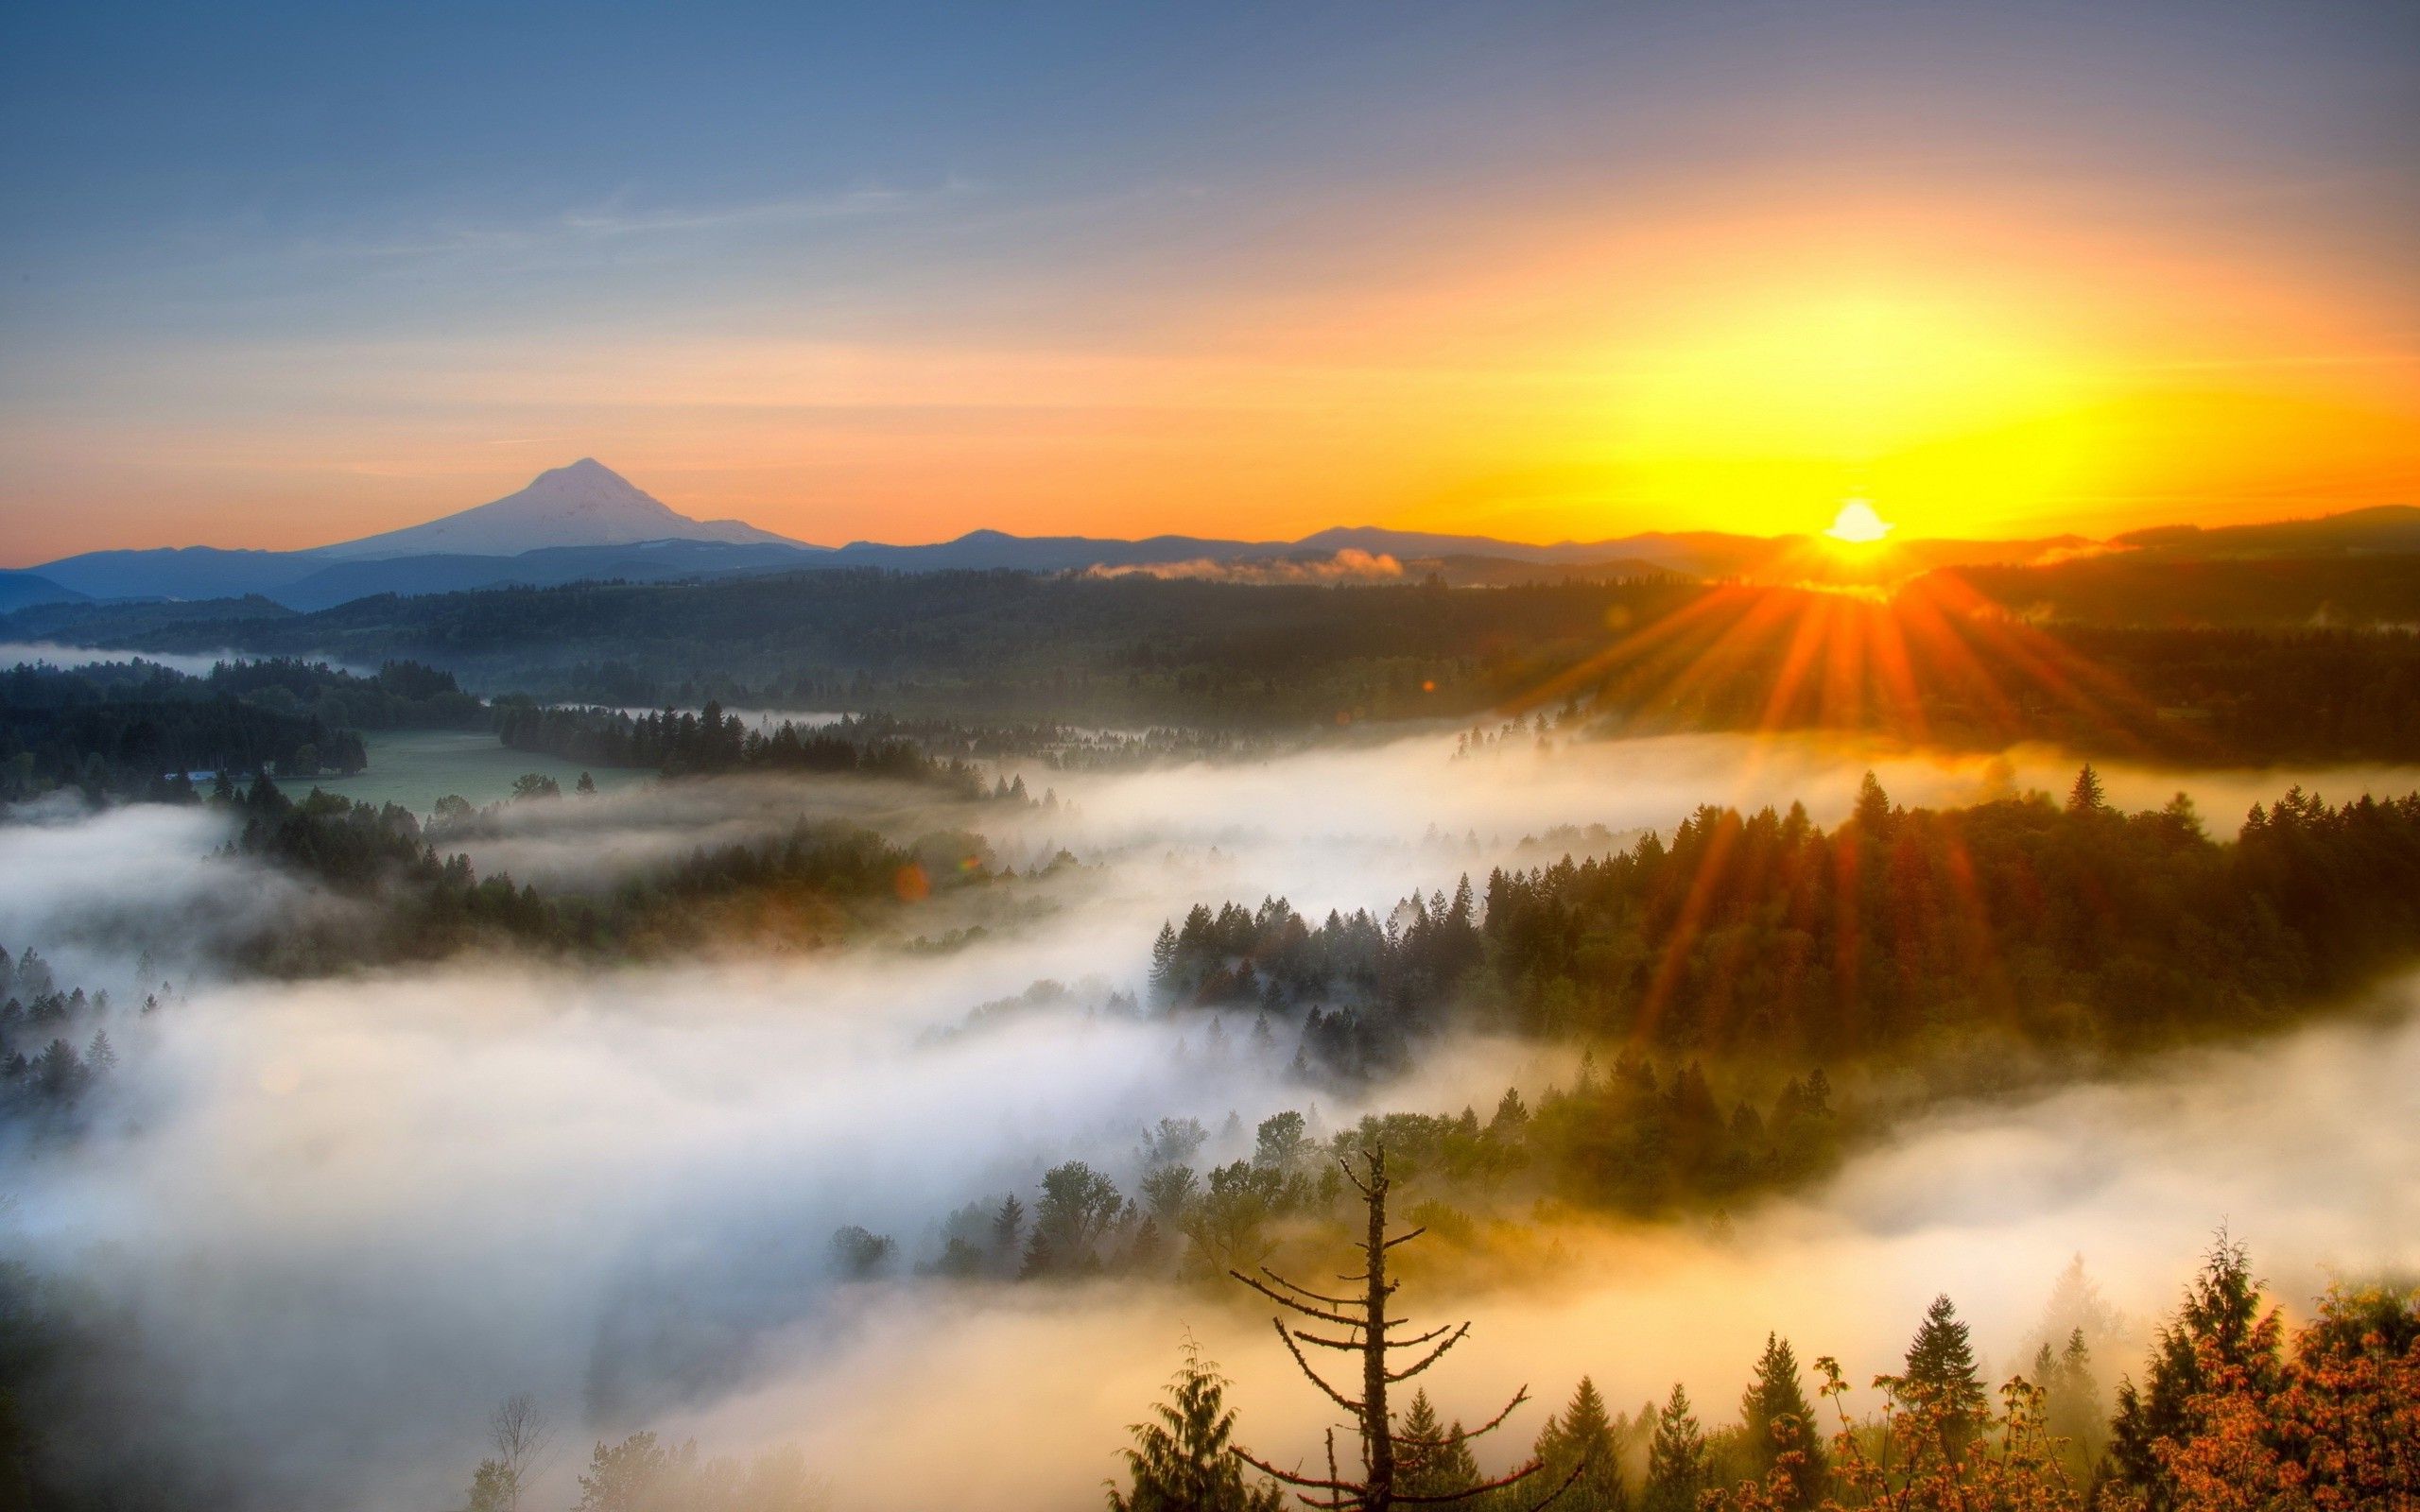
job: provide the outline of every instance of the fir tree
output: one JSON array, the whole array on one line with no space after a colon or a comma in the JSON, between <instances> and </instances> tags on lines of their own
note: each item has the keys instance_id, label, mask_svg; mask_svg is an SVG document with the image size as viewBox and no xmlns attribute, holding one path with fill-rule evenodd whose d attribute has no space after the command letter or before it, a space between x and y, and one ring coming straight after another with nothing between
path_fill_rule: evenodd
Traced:
<instances>
[{"instance_id":1,"label":"fir tree","mask_svg":"<svg viewBox=\"0 0 2420 1512\"><path fill-rule=\"evenodd\" d=\"M1165 1001L1173 995L1175 964L1178 953L1178 938L1172 924L1166 921L1152 947L1150 984L1155 997Z\"/></svg>"},{"instance_id":2,"label":"fir tree","mask_svg":"<svg viewBox=\"0 0 2420 1512\"><path fill-rule=\"evenodd\" d=\"M997 1262L1009 1262L1018 1255L1021 1247L1026 1209L1013 1193L1006 1196L991 1221L992 1254Z\"/></svg>"},{"instance_id":3,"label":"fir tree","mask_svg":"<svg viewBox=\"0 0 2420 1512\"><path fill-rule=\"evenodd\" d=\"M1442 1497L1470 1489L1481 1480L1478 1467L1459 1422L1449 1428L1441 1422L1424 1388L1417 1392L1395 1435L1399 1456L1395 1491L1402 1497Z\"/></svg>"},{"instance_id":4,"label":"fir tree","mask_svg":"<svg viewBox=\"0 0 2420 1512\"><path fill-rule=\"evenodd\" d=\"M1111 1512L1278 1512L1284 1503L1280 1487L1265 1481L1256 1486L1246 1480L1241 1463L1228 1451L1236 1415L1223 1404L1225 1381L1188 1338L1182 1362L1167 1389L1168 1401L1153 1408L1154 1420L1129 1426L1135 1447L1123 1452L1132 1484L1131 1491L1120 1492L1113 1483L1106 1497Z\"/></svg>"},{"instance_id":5,"label":"fir tree","mask_svg":"<svg viewBox=\"0 0 2420 1512\"><path fill-rule=\"evenodd\" d=\"M2252 1274L2247 1252L2221 1229L2176 1316L2160 1330L2143 1386L2121 1381L2111 1432L2110 1461L2113 1481L2151 1512L2166 1512L2185 1504L2162 1447L2189 1441L2204 1428L2204 1407L2218 1372L2236 1378L2236 1387L2256 1395L2273 1386L2281 1369L2276 1329L2262 1327L2260 1281Z\"/></svg>"},{"instance_id":6,"label":"fir tree","mask_svg":"<svg viewBox=\"0 0 2420 1512\"><path fill-rule=\"evenodd\" d=\"M2047 1340L2036 1352L2031 1379L2047 1393L2046 1428L2055 1437L2066 1440L2068 1460L2079 1469L2087 1469L2098 1462L2106 1434L2106 1418L2099 1385L2091 1366L2090 1350L2082 1328L2076 1328L2062 1349L2054 1351Z\"/></svg>"},{"instance_id":7,"label":"fir tree","mask_svg":"<svg viewBox=\"0 0 2420 1512\"><path fill-rule=\"evenodd\" d=\"M1555 1505L1577 1512L1619 1512L1628 1505L1615 1429L1602 1398L1590 1378L1583 1376L1562 1414L1547 1419L1532 1452L1545 1467L1543 1482L1552 1486L1577 1474Z\"/></svg>"},{"instance_id":8,"label":"fir tree","mask_svg":"<svg viewBox=\"0 0 2420 1512\"><path fill-rule=\"evenodd\" d=\"M1654 1414L1654 1431L1649 1449L1648 1474L1642 1501L1642 1512L1695 1512L1700 1495L1712 1486L1713 1475L1706 1440L1683 1386L1677 1382L1667 1403Z\"/></svg>"},{"instance_id":9,"label":"fir tree","mask_svg":"<svg viewBox=\"0 0 2420 1512\"><path fill-rule=\"evenodd\" d=\"M1870 770L1864 774L1854 810L1855 824L1860 833L1869 836L1880 836L1888 832L1892 816L1891 800L1875 774Z\"/></svg>"},{"instance_id":10,"label":"fir tree","mask_svg":"<svg viewBox=\"0 0 2420 1512\"><path fill-rule=\"evenodd\" d=\"M1930 1405L1944 1413L1944 1427L1960 1446L1986 1407L1987 1398L1972 1351L1968 1326L1957 1318L1951 1299L1945 1294L1935 1297L1907 1352L1898 1390L1908 1400Z\"/></svg>"},{"instance_id":11,"label":"fir tree","mask_svg":"<svg viewBox=\"0 0 2420 1512\"><path fill-rule=\"evenodd\" d=\"M2067 811L2072 814L2097 814L2105 811L2107 807L2103 786L2094 767L2088 762L2080 770L2071 786L2066 804Z\"/></svg>"},{"instance_id":12,"label":"fir tree","mask_svg":"<svg viewBox=\"0 0 2420 1512\"><path fill-rule=\"evenodd\" d=\"M1784 1512L1805 1512L1817 1504L1824 1483L1825 1459L1814 1427L1812 1412L1801 1383L1799 1365L1789 1342L1771 1333L1741 1403L1741 1417L1751 1467L1755 1479L1767 1482L1788 1452L1800 1455L1780 1502Z\"/></svg>"}]
</instances>

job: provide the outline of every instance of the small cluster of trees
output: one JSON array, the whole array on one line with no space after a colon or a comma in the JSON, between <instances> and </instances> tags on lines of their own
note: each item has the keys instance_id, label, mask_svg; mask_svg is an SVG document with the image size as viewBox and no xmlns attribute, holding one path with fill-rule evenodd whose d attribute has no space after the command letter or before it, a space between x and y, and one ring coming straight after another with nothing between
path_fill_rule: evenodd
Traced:
<instances>
[{"instance_id":1,"label":"small cluster of trees","mask_svg":"<svg viewBox=\"0 0 2420 1512\"><path fill-rule=\"evenodd\" d=\"M1249 1153L1222 1162L1203 1153L1244 1143L1244 1129L1234 1114L1217 1138L1196 1118L1164 1118L1141 1135L1131 1195L1108 1174L1082 1160L1049 1169L1028 1200L1015 1193L968 1204L948 1216L928 1271L946 1278L1034 1280L1110 1273L1200 1280L1266 1258L1287 1235L1335 1222L1354 1199L1335 1162L1371 1141L1386 1143L1398 1187L1415 1192L1423 1223L1461 1247L1477 1244L1483 1214L1508 1213L1545 1196L1586 1210L1637 1216L1712 1208L1830 1169L1845 1138L1824 1074L1789 1079L1767 1106L1739 1099L1724 1112L1702 1070L1692 1063L1666 1075L1644 1058L1626 1053L1605 1075L1585 1061L1570 1088L1549 1087L1531 1104L1509 1088L1491 1115L1368 1114L1352 1127L1322 1134L1302 1110L1270 1114L1251 1130ZM874 1274L899 1260L894 1241L850 1227L835 1237L842 1274Z\"/></svg>"},{"instance_id":2,"label":"small cluster of trees","mask_svg":"<svg viewBox=\"0 0 2420 1512\"><path fill-rule=\"evenodd\" d=\"M701 1458L695 1440L666 1441L652 1431L640 1431L612 1442L596 1441L584 1470L577 1476L579 1495L571 1512L822 1512L828 1503L821 1483L808 1472L804 1456L794 1449L776 1449L747 1458ZM464 1512L525 1512L540 1477L556 1456L556 1428L528 1394L516 1394L500 1404L489 1418L489 1442L494 1452L475 1467Z\"/></svg>"},{"instance_id":3,"label":"small cluster of trees","mask_svg":"<svg viewBox=\"0 0 2420 1512\"><path fill-rule=\"evenodd\" d=\"M508 747L605 766L650 768L671 775L752 771L851 774L929 783L976 799L990 793L977 767L964 760L931 756L918 743L846 718L826 726L804 727L786 719L769 731L752 729L714 700L696 713L672 710L635 715L610 709L555 707L499 700L497 714L500 736ZM1025 798L1021 782L1014 797Z\"/></svg>"},{"instance_id":4,"label":"small cluster of trees","mask_svg":"<svg viewBox=\"0 0 2420 1512\"><path fill-rule=\"evenodd\" d=\"M244 819L237 849L304 871L336 888L380 902L373 926L337 929L303 919L270 926L241 949L248 965L289 975L346 963L435 958L479 942L502 941L551 951L626 954L700 942L722 928L777 920L785 936L803 943L822 940L839 931L847 905L925 896L935 888L977 885L990 878L978 839L954 832L926 836L910 849L895 846L873 832L834 822L800 822L785 833L692 853L624 882L608 894L544 893L500 873L480 877L462 853L440 858L428 830L404 806L353 801L317 790L295 800L264 777L222 799ZM434 838L470 816L441 816Z\"/></svg>"},{"instance_id":5,"label":"small cluster of trees","mask_svg":"<svg viewBox=\"0 0 2420 1512\"><path fill-rule=\"evenodd\" d=\"M49 965L29 946L13 959L0 947L0 1114L20 1118L72 1108L86 1092L115 1071L120 1057L105 1028L97 1024L111 1010L109 993L60 988Z\"/></svg>"}]
</instances>

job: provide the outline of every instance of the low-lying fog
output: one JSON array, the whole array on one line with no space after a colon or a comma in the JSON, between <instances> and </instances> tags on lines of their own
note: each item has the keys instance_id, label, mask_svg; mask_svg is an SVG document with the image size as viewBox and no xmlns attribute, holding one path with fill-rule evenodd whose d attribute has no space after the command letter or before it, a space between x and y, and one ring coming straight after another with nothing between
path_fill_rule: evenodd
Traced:
<instances>
[{"instance_id":1,"label":"low-lying fog","mask_svg":"<svg viewBox=\"0 0 2420 1512\"><path fill-rule=\"evenodd\" d=\"M1616 846L1703 802L1805 802L1821 822L1841 816L1869 765L1901 802L1955 803L2015 787L2065 788L2074 764L2047 751L1975 759L1701 736L1538 749L1528 739L1461 761L1433 733L1379 747L1128 775L1023 774L1058 806L908 808L898 791L843 783L695 782L518 806L466 847L478 864L562 883L824 814L893 831L968 826L1021 869L1065 847L1083 866L1021 884L1048 906L948 954L866 950L595 973L507 962L295 985L192 980L193 941L261 911L342 906L225 856L220 820L196 810L26 813L0 829L0 944L41 949L69 980L130 994L175 963L190 1000L112 1030L123 1056L107 1132L79 1145L4 1155L15 1247L127 1300L197 1443L241 1444L262 1504L406 1509L458 1504L494 1399L528 1389L567 1429L545 1501L565 1500L589 1442L651 1425L720 1452L798 1443L847 1507L1062 1506L1091 1501L1190 1328L1236 1376L1248 1442L1305 1453L1324 1418L1251 1306L1171 1289L834 1281L828 1237L857 1223L925 1257L952 1208L1031 1189L1056 1160L1092 1160L1131 1193L1140 1125L1191 1114L1213 1128L1313 1100L1252 1065L1203 1066L1198 1028L1041 1010L945 1038L932 1032L1041 978L1135 988L1158 923L1194 903L1284 893L1306 912L1384 904L1498 863ZM2139 1322L2168 1306L2217 1223L2230 1221L2285 1297L2308 1297L2330 1272L2412 1263L2420 1208L2420 987L2384 1024L2340 1022L2239 1052L2198 1054L2027 1105L1953 1110L1856 1160L1822 1191L1734 1215L1733 1231L1571 1232L1554 1282L1411 1303L1479 1322L1432 1386L1446 1412L1475 1415L1523 1381L1547 1401L1518 1419L1522 1440L1584 1370L1622 1407L1685 1377L1708 1419L1724 1419L1767 1329L1842 1359L1854 1380L1890 1366L1932 1293L1951 1291L1996 1366L2013 1366L2056 1273L2079 1249L2110 1297ZM2331 798L2420 789L2420 771L2178 772L2104 768L2113 801L2149 807L2187 789L2218 829L2296 781ZM1475 1041L1430 1055L1415 1082L1374 1095L1385 1108L1450 1110L1550 1074L1517 1047ZM958 916L945 889L916 932L941 936ZM959 1452L931 1454L932 1423L947 1419ZM1331 1126L1358 1109L1322 1102Z\"/></svg>"}]
</instances>

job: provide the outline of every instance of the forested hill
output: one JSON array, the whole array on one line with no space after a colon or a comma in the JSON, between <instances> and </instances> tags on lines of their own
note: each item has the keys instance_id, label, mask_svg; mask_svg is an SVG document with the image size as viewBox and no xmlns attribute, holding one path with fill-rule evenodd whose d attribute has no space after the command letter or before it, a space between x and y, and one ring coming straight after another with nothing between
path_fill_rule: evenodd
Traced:
<instances>
[{"instance_id":1,"label":"forested hill","mask_svg":"<svg viewBox=\"0 0 2420 1512\"><path fill-rule=\"evenodd\" d=\"M407 656L450 668L475 687L626 707L703 702L946 713L959 718L1299 729L1543 706L1602 717L1620 730L1852 729L1973 747L2051 739L2097 755L2155 754L2171 760L2420 759L2420 637L2387 630L2036 626L1985 596L1934 580L1889 604L1834 593L1658 578L1455 591L1432 582L1347 588L976 574L819 573L711 583L586 585L359 601L321 612L163 624L151 610L121 628L100 611L73 633L124 637L145 650L226 645L367 662Z\"/></svg>"},{"instance_id":2,"label":"forested hill","mask_svg":"<svg viewBox=\"0 0 2420 1512\"><path fill-rule=\"evenodd\" d=\"M1450 1022L1659 1046L1679 1052L1836 1058L1990 1032L2044 1048L2147 1046L2198 1034L2256 1030L2342 995L2420 951L2420 796L2332 805L2296 790L2252 813L2234 841L2213 839L2183 798L2164 810L2124 815L2107 806L2089 766L2064 806L2036 796L1944 811L1894 807L1870 776L1854 817L1827 833L1804 814L1703 809L1665 841L1651 834L1622 854L1493 876L1481 886L1310 924L1280 901L1196 908L1159 937L1154 985L1165 1001L1310 1012L1305 1049L1341 1071L1392 1069L1418 1030Z\"/></svg>"},{"instance_id":3,"label":"forested hill","mask_svg":"<svg viewBox=\"0 0 2420 1512\"><path fill-rule=\"evenodd\" d=\"M399 728L479 728L488 720L486 705L459 689L450 675L417 663L390 662L368 678L318 662L283 659L221 664L199 677L147 662L102 662L68 669L26 663L0 674L0 801L21 799L59 786L78 786L90 797L191 798L193 774L272 772L302 776L359 771L367 761L360 730Z\"/></svg>"}]
</instances>

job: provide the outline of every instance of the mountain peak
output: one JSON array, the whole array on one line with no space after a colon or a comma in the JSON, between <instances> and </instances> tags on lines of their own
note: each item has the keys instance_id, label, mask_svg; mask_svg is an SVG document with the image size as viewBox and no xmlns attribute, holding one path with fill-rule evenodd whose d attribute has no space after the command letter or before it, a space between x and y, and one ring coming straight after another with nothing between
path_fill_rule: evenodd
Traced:
<instances>
[{"instance_id":1,"label":"mountain peak","mask_svg":"<svg viewBox=\"0 0 2420 1512\"><path fill-rule=\"evenodd\" d=\"M700 522L668 507L594 457L582 457L569 464L547 470L516 493L421 524L319 548L315 555L341 560L424 555L510 556L548 547L618 545L663 540L706 541L732 543L795 543L735 521Z\"/></svg>"}]
</instances>

